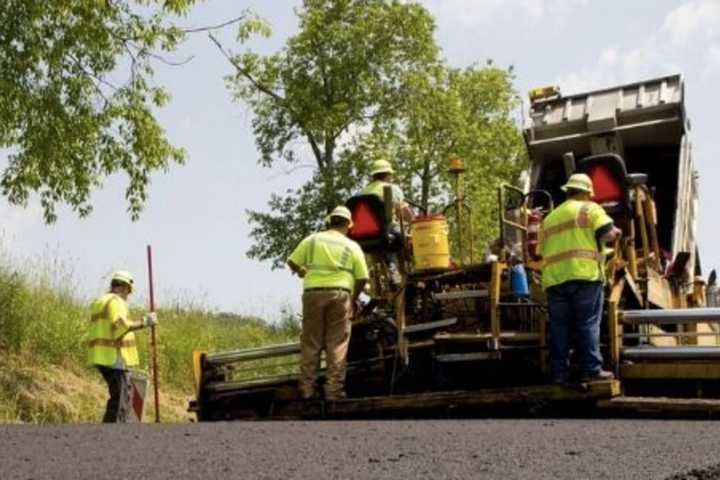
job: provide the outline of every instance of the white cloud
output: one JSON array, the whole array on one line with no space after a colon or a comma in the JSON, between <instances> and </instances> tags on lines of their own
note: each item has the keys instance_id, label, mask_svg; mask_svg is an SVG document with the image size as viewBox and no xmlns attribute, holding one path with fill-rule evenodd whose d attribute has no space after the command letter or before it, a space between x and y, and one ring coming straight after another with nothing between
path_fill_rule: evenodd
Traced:
<instances>
[{"instance_id":1,"label":"white cloud","mask_svg":"<svg viewBox=\"0 0 720 480\"><path fill-rule=\"evenodd\" d=\"M639 80L674 73L692 74L696 79L706 81L720 73L720 2L716 0L701 0L686 2L668 12L656 31L635 45L611 46L602 51L595 62L582 66L576 71L560 75L557 82L565 93L574 93L599 87Z\"/></svg>"},{"instance_id":2,"label":"white cloud","mask_svg":"<svg viewBox=\"0 0 720 480\"><path fill-rule=\"evenodd\" d=\"M574 9L587 3L587 0L420 0L436 17L439 23L458 25L464 27L478 27L502 24L527 27L545 23L556 28L563 26Z\"/></svg>"},{"instance_id":3,"label":"white cloud","mask_svg":"<svg viewBox=\"0 0 720 480\"><path fill-rule=\"evenodd\" d=\"M707 40L717 37L719 32L718 25L720 22L720 3L716 0L702 0L700 1L690 1L673 10L666 16L663 28L670 36L671 41L676 45L687 47L692 40ZM696 47L702 48L702 44L697 44Z\"/></svg>"}]
</instances>

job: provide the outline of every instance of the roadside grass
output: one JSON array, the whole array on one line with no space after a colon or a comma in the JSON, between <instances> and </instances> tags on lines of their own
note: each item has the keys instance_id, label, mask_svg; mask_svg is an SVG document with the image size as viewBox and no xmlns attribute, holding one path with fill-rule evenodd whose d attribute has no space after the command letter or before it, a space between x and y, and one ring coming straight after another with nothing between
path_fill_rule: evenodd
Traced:
<instances>
[{"instance_id":1,"label":"roadside grass","mask_svg":"<svg viewBox=\"0 0 720 480\"><path fill-rule=\"evenodd\" d=\"M0 255L0 422L45 423L96 422L100 420L107 397L106 388L98 373L85 363L86 351L84 343L89 315L89 300L77 296L71 269L57 261L17 262ZM187 309L177 305L174 309L159 309L160 324L157 329L158 362L162 416L164 421L186 421L191 417L186 413L187 402L193 396L192 353L195 349L210 352L297 341L300 326L289 312L276 324L269 324L261 319L218 313L192 305ZM149 371L150 357L150 331L142 330L137 334L142 370ZM151 421L153 417L152 385L148 387L145 421ZM130 315L138 319L145 310L133 308Z\"/></svg>"}]
</instances>

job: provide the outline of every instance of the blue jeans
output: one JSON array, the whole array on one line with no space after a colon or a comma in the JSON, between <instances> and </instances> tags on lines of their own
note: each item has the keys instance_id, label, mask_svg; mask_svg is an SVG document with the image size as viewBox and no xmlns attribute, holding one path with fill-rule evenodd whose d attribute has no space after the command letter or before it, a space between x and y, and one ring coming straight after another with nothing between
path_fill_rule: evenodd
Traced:
<instances>
[{"instance_id":1,"label":"blue jeans","mask_svg":"<svg viewBox=\"0 0 720 480\"><path fill-rule=\"evenodd\" d=\"M547 289L550 319L551 366L553 381L558 382L566 382L569 378L569 353L571 346L574 347L581 375L586 376L593 376L599 374L602 368L602 358L599 348L599 335L604 296L603 285L599 282L577 281L571 281Z\"/></svg>"}]
</instances>

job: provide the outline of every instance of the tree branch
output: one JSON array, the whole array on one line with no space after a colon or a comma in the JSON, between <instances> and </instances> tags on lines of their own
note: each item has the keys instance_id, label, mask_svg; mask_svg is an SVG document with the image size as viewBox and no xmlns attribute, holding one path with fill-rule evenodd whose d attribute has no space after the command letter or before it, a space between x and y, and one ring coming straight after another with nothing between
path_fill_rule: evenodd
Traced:
<instances>
[{"instance_id":1,"label":"tree branch","mask_svg":"<svg viewBox=\"0 0 720 480\"><path fill-rule=\"evenodd\" d=\"M211 33L207 35L228 61L236 70L242 76L249 81L254 88L275 100L282 108L286 109L308 139L308 140L318 163L318 168L323 169L326 167L322 154L313 134L300 119L299 115L292 109L286 99L259 82L236 61L224 48L218 39Z\"/></svg>"},{"instance_id":2,"label":"tree branch","mask_svg":"<svg viewBox=\"0 0 720 480\"><path fill-rule=\"evenodd\" d=\"M225 27L239 22L248 17L244 14L240 16L219 24L213 26L209 26L193 28L181 29L185 33L195 33L216 30L221 29Z\"/></svg>"},{"instance_id":3,"label":"tree branch","mask_svg":"<svg viewBox=\"0 0 720 480\"><path fill-rule=\"evenodd\" d=\"M129 40L122 41L125 43L136 50L136 51L148 56L149 57L157 60L167 65L174 66L180 66L184 65L188 63L194 59L194 55L189 56L183 60L172 60L152 51L145 49Z\"/></svg>"},{"instance_id":4,"label":"tree branch","mask_svg":"<svg viewBox=\"0 0 720 480\"><path fill-rule=\"evenodd\" d=\"M283 169L282 171L268 177L268 180L273 180L280 177L280 176L287 175L291 174L298 170L308 168L315 168L318 166L313 164L304 163L295 166L291 168Z\"/></svg>"},{"instance_id":5,"label":"tree branch","mask_svg":"<svg viewBox=\"0 0 720 480\"><path fill-rule=\"evenodd\" d=\"M77 58L72 55L68 54L68 58L70 58L81 71L87 76L108 87L115 91L120 89L115 85L94 73L85 68L85 67ZM97 90L98 89L99 93L103 94L102 90L96 85Z\"/></svg>"},{"instance_id":6,"label":"tree branch","mask_svg":"<svg viewBox=\"0 0 720 480\"><path fill-rule=\"evenodd\" d=\"M286 108L291 111L287 106L285 99L281 96L267 87L261 84L251 75L237 63L233 57L227 52L217 38L211 33L207 35L217 47L223 55L236 70L241 75L245 78L258 90L279 102Z\"/></svg>"},{"instance_id":7,"label":"tree branch","mask_svg":"<svg viewBox=\"0 0 720 480\"><path fill-rule=\"evenodd\" d=\"M325 162L323 158L322 153L312 133L301 127L305 133L306 137L307 137L314 154L318 163L318 167L322 170L326 167Z\"/></svg>"}]
</instances>

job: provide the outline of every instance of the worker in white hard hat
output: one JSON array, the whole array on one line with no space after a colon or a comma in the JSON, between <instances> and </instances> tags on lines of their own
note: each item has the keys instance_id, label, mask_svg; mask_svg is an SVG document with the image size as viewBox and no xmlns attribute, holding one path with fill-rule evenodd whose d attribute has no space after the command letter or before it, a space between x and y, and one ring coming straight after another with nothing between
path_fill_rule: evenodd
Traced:
<instances>
[{"instance_id":1,"label":"worker in white hard hat","mask_svg":"<svg viewBox=\"0 0 720 480\"><path fill-rule=\"evenodd\" d=\"M372 194L377 196L384 201L384 190L385 186L390 186L392 190L393 205L393 218L389 227L389 232L393 239L397 244L401 244L405 240L402 236L402 230L398 224L396 219L401 218L406 222L411 222L414 217L412 210L405 200L404 194L402 190L398 185L394 183L394 170L390 162L384 159L380 159L373 162L370 173L371 177L371 182L362 190L361 194ZM401 276L399 270L399 262L395 251L389 250L385 255L391 280L397 287L401 282Z\"/></svg>"},{"instance_id":2,"label":"worker in white hard hat","mask_svg":"<svg viewBox=\"0 0 720 480\"><path fill-rule=\"evenodd\" d=\"M91 306L91 314L88 339L88 362L99 370L108 386L109 398L103 419L103 423L123 423L128 420L130 412L129 385L129 368L138 365L139 361L134 331L147 327L157 325L158 321L155 313L146 314L141 321L134 322L130 320L127 300L134 288L134 278L128 271L116 271L111 278L109 292L96 300Z\"/></svg>"},{"instance_id":3,"label":"worker in white hard hat","mask_svg":"<svg viewBox=\"0 0 720 480\"><path fill-rule=\"evenodd\" d=\"M395 205L395 215L401 215L403 219L409 222L413 219L414 215L406 201L402 190L398 185L394 183L394 170L390 162L384 159L380 159L373 162L370 173L371 178L371 182L362 190L361 194L372 194L376 195L382 200L384 200L384 186L389 185L392 189L393 202Z\"/></svg>"},{"instance_id":4,"label":"worker in white hard hat","mask_svg":"<svg viewBox=\"0 0 720 480\"><path fill-rule=\"evenodd\" d=\"M550 319L551 365L553 382L566 384L570 379L569 352L572 346L575 351L581 381L612 379L613 373L602 370L602 359L599 347L599 337L604 297L604 245L614 241L622 234L601 206L591 200L594 195L592 181L585 173L572 174L562 189L567 194L567 200L557 207L544 219L541 230L542 286L547 294Z\"/></svg>"},{"instance_id":5,"label":"worker in white hard hat","mask_svg":"<svg viewBox=\"0 0 720 480\"><path fill-rule=\"evenodd\" d=\"M316 398L317 373L322 350L326 351L326 376L324 388L325 399L331 401L345 398L346 360L351 331L351 321L358 297L368 279L368 271L363 251L357 243L346 236L352 225L351 213L345 206L337 206L327 218L327 230L313 234L302 240L289 257L287 262L292 271L303 279L303 313L301 343L301 376L299 384L300 395L304 399Z\"/></svg>"}]
</instances>

